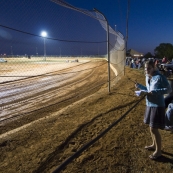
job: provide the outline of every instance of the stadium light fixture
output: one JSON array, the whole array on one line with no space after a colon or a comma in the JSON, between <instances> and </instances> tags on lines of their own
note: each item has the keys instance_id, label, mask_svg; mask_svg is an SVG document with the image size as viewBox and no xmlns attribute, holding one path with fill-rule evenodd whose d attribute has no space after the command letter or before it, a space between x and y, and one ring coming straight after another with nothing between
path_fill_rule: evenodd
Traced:
<instances>
[{"instance_id":1,"label":"stadium light fixture","mask_svg":"<svg viewBox=\"0 0 173 173\"><path fill-rule=\"evenodd\" d=\"M46 37L47 35L48 34L44 31L42 31L41 35L42 37Z\"/></svg>"}]
</instances>

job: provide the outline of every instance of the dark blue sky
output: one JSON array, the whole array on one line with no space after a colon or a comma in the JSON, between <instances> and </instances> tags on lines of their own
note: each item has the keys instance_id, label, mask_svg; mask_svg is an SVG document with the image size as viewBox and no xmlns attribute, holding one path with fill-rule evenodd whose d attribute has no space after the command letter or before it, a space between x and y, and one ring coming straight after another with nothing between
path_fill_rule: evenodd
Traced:
<instances>
[{"instance_id":1,"label":"dark blue sky","mask_svg":"<svg viewBox=\"0 0 173 173\"><path fill-rule=\"evenodd\" d=\"M68 54L81 55L88 54L86 55L98 54L100 55L105 54L106 48L105 42L106 40L106 34L104 30L96 20L77 12L58 5L48 0L42 0L38 1L32 0L19 0L15 1L11 0L0 0L0 54L34 54L38 53L39 55L43 54L43 38L38 37L44 29L48 34L49 39L46 40L46 53L50 55ZM153 53L155 48L161 43L169 43L173 44L173 24L172 20L173 16L173 0L130 0L128 39L128 49L134 49L145 54L145 53L149 52ZM108 0L104 1L100 0L65 0L69 3L76 7L88 10L95 8L104 14L112 28L118 30L126 37L126 26L127 6L128 0ZM71 40L93 42L99 42L97 43L85 43L69 42ZM25 33L16 32L1 26L5 26L22 31ZM64 41L60 40L68 40L68 42ZM30 33L31 35L25 34Z\"/></svg>"},{"instance_id":2,"label":"dark blue sky","mask_svg":"<svg viewBox=\"0 0 173 173\"><path fill-rule=\"evenodd\" d=\"M128 33L129 38L128 39L128 49L131 48L144 53L150 52L153 53L154 49L161 43L169 43L173 44L173 0L130 0L129 23L128 21L129 26ZM126 24L127 8L128 0L108 0L104 1L100 0L67 0L66 2L70 3L78 7L87 9L91 9L94 7L98 9L103 13L104 13L107 18L109 23L114 29L115 24L117 29L126 37Z\"/></svg>"}]
</instances>

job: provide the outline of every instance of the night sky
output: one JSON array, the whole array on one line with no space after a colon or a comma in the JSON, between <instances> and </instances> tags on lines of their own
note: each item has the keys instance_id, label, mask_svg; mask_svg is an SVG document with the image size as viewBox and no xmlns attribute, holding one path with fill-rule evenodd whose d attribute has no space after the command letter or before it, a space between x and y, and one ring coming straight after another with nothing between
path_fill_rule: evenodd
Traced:
<instances>
[{"instance_id":1,"label":"night sky","mask_svg":"<svg viewBox=\"0 0 173 173\"><path fill-rule=\"evenodd\" d=\"M68 9L48 0L34 1L36 0L0 0L0 54L17 55L29 54L32 55L40 55L44 54L43 38L41 37L41 31L46 31L48 39L46 39L46 55L103 55L106 51L106 32L101 26L98 20L96 20L79 12ZM154 49L161 43L169 43L173 44L173 24L172 20L173 16L173 0L130 0L130 5L128 25L128 45L127 49L134 49L144 54L148 52L154 53ZM110 26L123 34L124 38L126 35L126 26L127 8L128 0L108 0L104 1L100 0L67 0L65 1L76 7L88 10L95 8L104 14L107 19Z\"/></svg>"},{"instance_id":2,"label":"night sky","mask_svg":"<svg viewBox=\"0 0 173 173\"><path fill-rule=\"evenodd\" d=\"M141 52L145 53L149 52L153 53L155 48L161 43L169 43L173 44L173 0L130 0L130 5L128 25L128 49L134 49ZM104 1L98 0L90 0L92 1L84 0L67 0L66 2L70 3L78 7L87 9L91 9L94 7L98 9L103 13L104 13L113 29L116 24L116 29L120 31L126 37L126 24L127 10L128 0L108 0Z\"/></svg>"}]
</instances>

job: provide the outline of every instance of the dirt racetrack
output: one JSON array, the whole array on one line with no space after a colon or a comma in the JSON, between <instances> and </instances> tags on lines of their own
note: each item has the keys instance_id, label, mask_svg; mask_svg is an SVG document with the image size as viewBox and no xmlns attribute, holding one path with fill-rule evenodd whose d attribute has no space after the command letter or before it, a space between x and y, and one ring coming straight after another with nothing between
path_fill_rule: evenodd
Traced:
<instances>
[{"instance_id":1,"label":"dirt racetrack","mask_svg":"<svg viewBox=\"0 0 173 173\"><path fill-rule=\"evenodd\" d=\"M102 61L98 62L93 62L80 66L74 68L70 68L60 72L59 70L35 77L27 78L13 82L5 82L0 84L1 94L1 102L0 151L0 172L5 173L48 173L53 171L68 158L81 148L88 142L96 137L131 108L141 98L134 96L135 86L129 79L136 80L144 84L144 78L143 71L127 68L126 67L125 74L111 89L111 93L108 94L107 84L104 84L107 79L106 71L108 66ZM148 173L173 172L173 134L167 131L160 131L162 136L162 146L163 157L157 161L151 161L148 157L153 151L146 151L143 146L151 144L148 126L143 124L143 115L145 107L145 100L143 100L116 125L90 147L84 151L66 167L60 172L69 173L129 173L144 172ZM82 72L79 73L68 73L74 70ZM8 117L8 121L4 119ZM12 116L15 116L15 120Z\"/></svg>"}]
</instances>

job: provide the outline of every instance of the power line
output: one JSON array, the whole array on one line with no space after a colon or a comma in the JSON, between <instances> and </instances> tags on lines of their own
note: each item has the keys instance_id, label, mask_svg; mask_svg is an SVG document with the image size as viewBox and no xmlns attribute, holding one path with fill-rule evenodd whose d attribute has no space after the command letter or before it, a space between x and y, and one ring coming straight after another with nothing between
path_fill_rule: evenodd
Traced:
<instances>
[{"instance_id":1,"label":"power line","mask_svg":"<svg viewBox=\"0 0 173 173\"><path fill-rule=\"evenodd\" d=\"M46 39L55 40L66 42L73 42L88 43L104 43L108 41L93 42L86 41L72 40L66 40L55 38L46 37ZM25 34L34 36L39 37L43 38L42 37L42 36L35 34L27 32L13 28L7 26L1 25L0 26L1 27L12 30L18 32Z\"/></svg>"}]
</instances>

